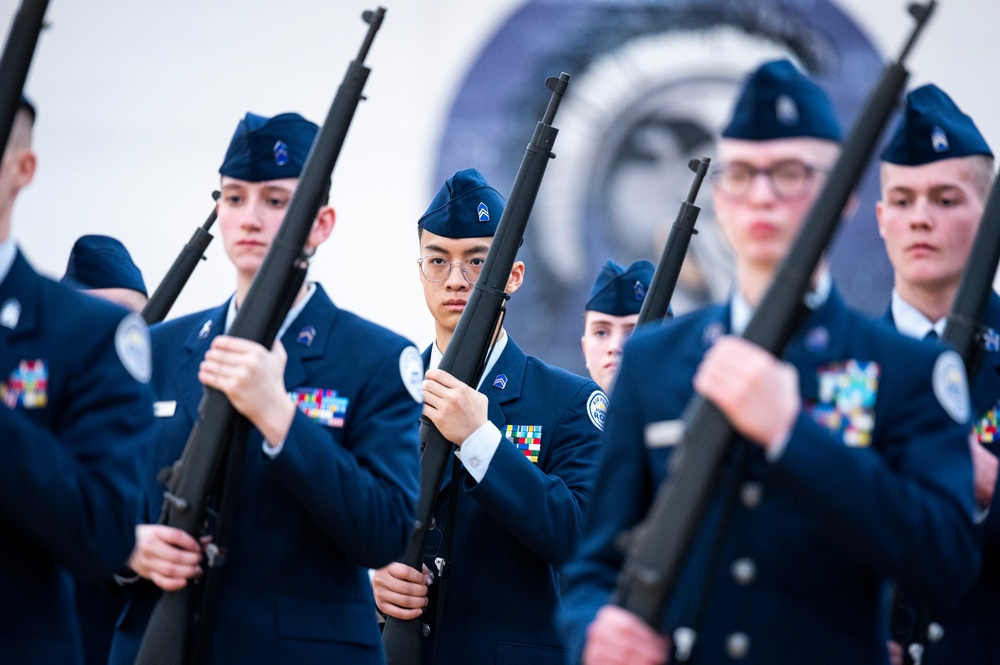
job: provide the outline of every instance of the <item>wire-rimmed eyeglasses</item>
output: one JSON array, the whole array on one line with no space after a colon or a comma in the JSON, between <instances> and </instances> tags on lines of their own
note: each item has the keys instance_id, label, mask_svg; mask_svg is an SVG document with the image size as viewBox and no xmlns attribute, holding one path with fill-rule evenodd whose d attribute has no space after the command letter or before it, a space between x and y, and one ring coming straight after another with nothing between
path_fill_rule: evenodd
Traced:
<instances>
[{"instance_id":1,"label":"wire-rimmed eyeglasses","mask_svg":"<svg viewBox=\"0 0 1000 665\"><path fill-rule=\"evenodd\" d=\"M794 159L780 161L762 169L745 162L734 162L722 164L712 172L711 179L717 191L730 198L739 199L744 198L750 194L757 175L764 175L775 197L784 200L792 200L800 198L811 191L816 174L825 172L822 168Z\"/></svg>"},{"instance_id":2,"label":"wire-rimmed eyeglasses","mask_svg":"<svg viewBox=\"0 0 1000 665\"><path fill-rule=\"evenodd\" d=\"M417 262L420 266L421 273L427 281L437 283L446 281L455 265L460 265L462 274L468 283L475 283L481 272L485 261L484 257L474 257L460 261L449 262L446 258L438 255L428 255L420 258Z\"/></svg>"}]
</instances>

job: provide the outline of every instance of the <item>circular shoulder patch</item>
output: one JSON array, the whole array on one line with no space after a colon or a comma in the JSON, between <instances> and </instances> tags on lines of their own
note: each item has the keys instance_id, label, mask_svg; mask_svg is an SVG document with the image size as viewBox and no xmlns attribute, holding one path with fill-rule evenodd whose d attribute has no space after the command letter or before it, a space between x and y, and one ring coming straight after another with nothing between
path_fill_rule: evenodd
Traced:
<instances>
[{"instance_id":1,"label":"circular shoulder patch","mask_svg":"<svg viewBox=\"0 0 1000 665\"><path fill-rule=\"evenodd\" d=\"M953 419L960 423L964 423L968 421L971 411L968 387L964 365L960 357L954 350L944 351L937 359L933 371L932 380L934 393L942 407Z\"/></svg>"},{"instance_id":2,"label":"circular shoulder patch","mask_svg":"<svg viewBox=\"0 0 1000 665\"><path fill-rule=\"evenodd\" d=\"M126 370L140 383L148 383L151 377L151 349L148 328L145 322L139 314L133 313L124 317L117 327L115 338L115 345L118 356Z\"/></svg>"},{"instance_id":3,"label":"circular shoulder patch","mask_svg":"<svg viewBox=\"0 0 1000 665\"><path fill-rule=\"evenodd\" d=\"M416 402L423 403L422 383L424 379L424 371L423 362L419 352L414 346L408 346L402 352L399 359L399 365L401 378L405 386Z\"/></svg>"},{"instance_id":4,"label":"circular shoulder patch","mask_svg":"<svg viewBox=\"0 0 1000 665\"><path fill-rule=\"evenodd\" d=\"M603 391L596 390L592 392L587 401L587 412L590 419L594 426L602 432L604 429L609 402L607 397Z\"/></svg>"}]
</instances>

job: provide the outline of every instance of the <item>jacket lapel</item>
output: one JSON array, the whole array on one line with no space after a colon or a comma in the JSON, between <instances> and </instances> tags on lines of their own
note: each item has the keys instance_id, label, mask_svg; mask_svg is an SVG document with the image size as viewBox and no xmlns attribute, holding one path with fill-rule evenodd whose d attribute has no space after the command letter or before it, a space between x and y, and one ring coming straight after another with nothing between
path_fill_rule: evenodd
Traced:
<instances>
[{"instance_id":1,"label":"jacket lapel","mask_svg":"<svg viewBox=\"0 0 1000 665\"><path fill-rule=\"evenodd\" d=\"M171 384L174 393L192 422L198 421L198 408L204 392L203 386L197 378L198 368L214 338L224 331L229 304L228 300L223 306L206 312L197 329L192 330L184 345L184 355L172 375Z\"/></svg>"},{"instance_id":2,"label":"jacket lapel","mask_svg":"<svg viewBox=\"0 0 1000 665\"><path fill-rule=\"evenodd\" d=\"M0 314L10 317L9 321L17 320L12 327L0 323L0 381L4 381L12 372L22 358L16 357L15 343L36 333L39 325L39 308L41 301L41 278L30 266L19 250L8 274L0 286Z\"/></svg>"}]
</instances>

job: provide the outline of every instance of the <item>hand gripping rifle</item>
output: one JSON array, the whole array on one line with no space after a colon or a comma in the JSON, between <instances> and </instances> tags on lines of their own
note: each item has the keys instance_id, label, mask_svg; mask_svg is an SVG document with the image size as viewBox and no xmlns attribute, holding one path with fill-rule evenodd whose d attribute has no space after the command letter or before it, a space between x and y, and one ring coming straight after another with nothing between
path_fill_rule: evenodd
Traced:
<instances>
[{"instance_id":1,"label":"hand gripping rifle","mask_svg":"<svg viewBox=\"0 0 1000 665\"><path fill-rule=\"evenodd\" d=\"M209 232L217 217L217 210L215 206L202 226L197 228L174 262L141 312L141 316L149 325L163 321L183 289L200 260L204 260L204 254L213 237ZM214 200L218 201L221 192L215 190L212 195Z\"/></svg>"},{"instance_id":2,"label":"hand gripping rifle","mask_svg":"<svg viewBox=\"0 0 1000 665\"><path fill-rule=\"evenodd\" d=\"M615 602L645 620L653 629L660 630L665 603L677 584L679 574L706 509L724 460L732 447L735 432L715 405L697 396L687 406L687 424L681 444L671 457L671 472L658 491L648 514L627 538L626 559L618 580ZM932 0L924 5L913 4L908 9L917 22L897 62L889 65L870 94L863 111L853 129L832 172L743 335L749 341L779 356L801 320L802 303L812 274L836 228L844 208L871 155L909 76L903 64L936 3Z\"/></svg>"},{"instance_id":3,"label":"hand gripping rifle","mask_svg":"<svg viewBox=\"0 0 1000 665\"><path fill-rule=\"evenodd\" d=\"M636 326L661 321L668 315L669 307L691 238L697 231L694 227L701 209L694 204L702 183L707 173L710 162L710 158L691 159L687 165L696 175L686 200L682 202L639 313Z\"/></svg>"},{"instance_id":4,"label":"hand gripping rifle","mask_svg":"<svg viewBox=\"0 0 1000 665\"><path fill-rule=\"evenodd\" d=\"M947 319L941 339L955 349L962 358L971 385L982 357L986 329L981 322L993 289L992 285L1000 258L1000 187L993 185L957 292ZM928 603L913 598L911 594L896 586L893 604L893 618L898 620L893 637L904 646L904 665L920 664L929 635L931 607Z\"/></svg>"},{"instance_id":5,"label":"hand gripping rifle","mask_svg":"<svg viewBox=\"0 0 1000 665\"><path fill-rule=\"evenodd\" d=\"M548 160L556 156L551 152L558 131L551 125L571 76L563 72L559 78L550 77L545 81L552 94L543 118L538 124L528 145L480 275L439 366L467 385L475 387L483 370L488 353L508 296L505 290ZM400 562L421 570L424 545L435 507L435 502L453 446L427 418L422 418L421 433L423 448L421 459L421 485L414 528ZM423 634L421 619L405 620L387 617L382 636L389 665L418 665L422 664Z\"/></svg>"},{"instance_id":6,"label":"hand gripping rifle","mask_svg":"<svg viewBox=\"0 0 1000 665\"><path fill-rule=\"evenodd\" d=\"M18 108L39 35L44 23L44 16L49 0L23 0L11 25L0 62L0 158L4 154Z\"/></svg>"},{"instance_id":7,"label":"hand gripping rifle","mask_svg":"<svg viewBox=\"0 0 1000 665\"><path fill-rule=\"evenodd\" d=\"M235 319L229 334L257 342L269 348L276 332L272 322L283 320L290 306L288 294L300 279L304 246L325 192L370 71L363 63L385 13L383 8L362 14L369 28L356 60L351 62L307 158L296 190L283 221ZM200 407L200 418L192 430L181 457L170 470L161 523L182 529L198 539L205 519L208 493L215 487L220 468L237 421L237 413L222 392L206 388ZM153 611L136 661L136 665L182 665L187 661L191 641L189 631L195 583L179 591L164 592Z\"/></svg>"}]
</instances>

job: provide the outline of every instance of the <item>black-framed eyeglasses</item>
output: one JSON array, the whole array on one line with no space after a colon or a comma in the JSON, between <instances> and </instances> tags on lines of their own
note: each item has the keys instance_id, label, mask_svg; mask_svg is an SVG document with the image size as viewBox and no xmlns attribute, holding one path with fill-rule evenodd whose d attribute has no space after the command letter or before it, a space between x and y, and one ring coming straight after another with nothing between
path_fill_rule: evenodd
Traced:
<instances>
[{"instance_id":1,"label":"black-framed eyeglasses","mask_svg":"<svg viewBox=\"0 0 1000 665\"><path fill-rule=\"evenodd\" d=\"M449 262L445 257L437 255L428 255L420 258L417 262L420 266L421 273L427 281L437 283L447 281L453 266L460 265L463 277L470 283L475 283L479 276L485 263L485 257L474 257L460 261Z\"/></svg>"},{"instance_id":2,"label":"black-framed eyeglasses","mask_svg":"<svg viewBox=\"0 0 1000 665\"><path fill-rule=\"evenodd\" d=\"M817 174L826 172L819 167L794 159L777 162L765 168L759 168L745 162L724 163L712 171L711 178L714 186L718 192L730 198L737 199L745 198L751 192L754 181L759 174L764 176L776 197L782 200L794 200L802 197L811 191Z\"/></svg>"}]
</instances>

